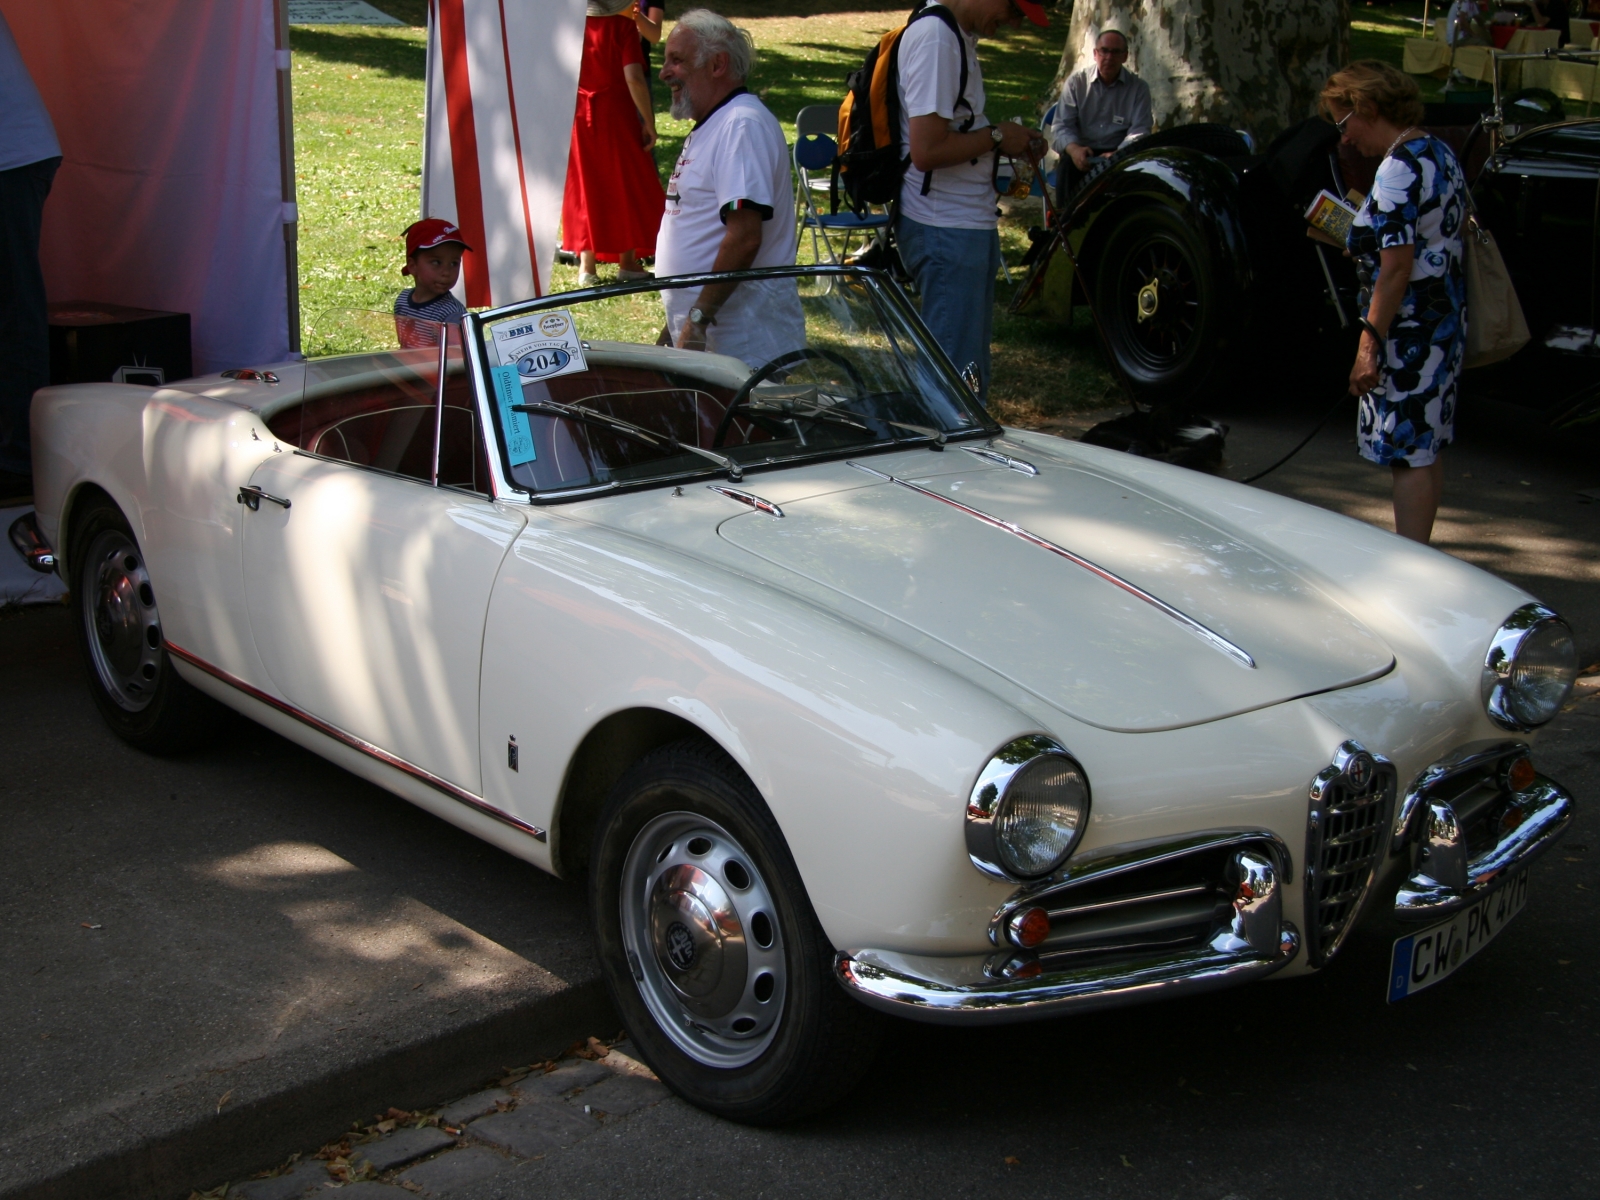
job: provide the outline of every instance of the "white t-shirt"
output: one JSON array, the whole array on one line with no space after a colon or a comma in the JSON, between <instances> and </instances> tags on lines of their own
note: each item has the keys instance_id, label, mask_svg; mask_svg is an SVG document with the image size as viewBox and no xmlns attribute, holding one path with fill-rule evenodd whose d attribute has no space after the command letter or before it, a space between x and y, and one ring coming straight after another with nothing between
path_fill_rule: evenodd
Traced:
<instances>
[{"instance_id":1,"label":"white t-shirt","mask_svg":"<svg viewBox=\"0 0 1600 1200\"><path fill-rule=\"evenodd\" d=\"M900 39L898 65L902 145L909 154L911 116L936 115L949 120L952 130L958 130L971 118L970 130L986 128L991 123L984 114L986 98L976 47L977 35L966 32L958 38L938 16L926 16L910 24ZM993 151L986 151L977 160L934 169L929 193L923 196L924 173L909 165L902 183L899 213L923 224L954 228L987 229L997 226L997 198L993 185ZM960 86L960 57L964 53L969 71L964 102L957 112L956 101Z\"/></svg>"},{"instance_id":2,"label":"white t-shirt","mask_svg":"<svg viewBox=\"0 0 1600 1200\"><path fill-rule=\"evenodd\" d=\"M699 124L685 140L667 188L666 204L656 245L657 277L711 271L726 230L721 211L729 204L745 200L772 210L763 224L761 245L752 267L792 265L796 260L795 203L788 149L780 123L756 97L747 93L734 96ZM805 344L804 318L794 278L741 283L707 330L707 350L740 358L754 368ZM674 340L699 294L699 288L663 290L668 328Z\"/></svg>"},{"instance_id":3,"label":"white t-shirt","mask_svg":"<svg viewBox=\"0 0 1600 1200\"><path fill-rule=\"evenodd\" d=\"M4 15L0 13L0 115L0 170L8 170L61 155L51 119L25 66Z\"/></svg>"}]
</instances>

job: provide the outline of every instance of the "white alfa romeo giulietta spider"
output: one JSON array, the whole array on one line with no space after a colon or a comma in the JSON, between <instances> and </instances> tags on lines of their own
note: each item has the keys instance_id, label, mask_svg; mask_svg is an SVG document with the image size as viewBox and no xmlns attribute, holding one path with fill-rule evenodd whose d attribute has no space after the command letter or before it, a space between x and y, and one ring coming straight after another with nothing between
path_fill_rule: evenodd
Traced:
<instances>
[{"instance_id":1,"label":"white alfa romeo giulietta spider","mask_svg":"<svg viewBox=\"0 0 1600 1200\"><path fill-rule=\"evenodd\" d=\"M1577 665L1570 629L1531 596L1477 568L1357 522L1243 485L992 422L891 282L872 273L810 268L739 274L701 349L658 345L663 282L568 293L473 315L430 347L258 367L158 388L96 383L39 392L33 410L38 519L11 532L36 565L67 577L94 698L118 735L155 752L191 742L219 702L544 869L587 882L603 972L637 1047L665 1082L696 1104L744 1121L775 1122L822 1106L861 1073L880 1012L953 1025L1043 1018L1327 969L1362 913L1385 908L1410 925L1380 986L1397 1000L1458 970L1527 900L1527 865L1570 821L1572 798L1530 758L1530 735L1564 704ZM716 278L671 279L684 307Z\"/></svg>"}]
</instances>

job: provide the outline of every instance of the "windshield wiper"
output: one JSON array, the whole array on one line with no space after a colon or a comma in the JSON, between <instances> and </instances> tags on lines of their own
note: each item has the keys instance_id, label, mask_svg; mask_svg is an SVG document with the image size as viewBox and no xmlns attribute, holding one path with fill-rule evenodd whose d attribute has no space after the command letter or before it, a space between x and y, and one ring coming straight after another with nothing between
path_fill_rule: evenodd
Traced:
<instances>
[{"instance_id":1,"label":"windshield wiper","mask_svg":"<svg viewBox=\"0 0 1600 1200\"><path fill-rule=\"evenodd\" d=\"M678 441L668 435L657 433L635 424L586 409L551 401L511 405L511 411L567 418L601 428L679 453L690 453L711 461L727 472L732 481L742 481L743 473L738 464L726 456Z\"/></svg>"},{"instance_id":2,"label":"windshield wiper","mask_svg":"<svg viewBox=\"0 0 1600 1200\"><path fill-rule=\"evenodd\" d=\"M922 436L934 439L933 449L941 451L945 448L946 435L943 431L929 427L892 420L885 418L880 418L887 424L894 427L907 429Z\"/></svg>"}]
</instances>

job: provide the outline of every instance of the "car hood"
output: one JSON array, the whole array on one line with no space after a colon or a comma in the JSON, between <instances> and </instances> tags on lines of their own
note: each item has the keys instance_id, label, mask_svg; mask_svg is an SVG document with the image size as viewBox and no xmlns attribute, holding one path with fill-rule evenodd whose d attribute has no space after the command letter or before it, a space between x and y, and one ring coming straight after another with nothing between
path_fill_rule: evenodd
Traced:
<instances>
[{"instance_id":1,"label":"car hood","mask_svg":"<svg viewBox=\"0 0 1600 1200\"><path fill-rule=\"evenodd\" d=\"M894 459L863 462L856 472L862 485L782 499L782 518L755 511L720 521L719 534L734 547L872 608L958 651L1082 721L1113 730L1150 731L1194 724L1382 676L1395 662L1386 645L1297 565L1175 500L1081 466L1042 461L1033 476L951 453L926 465L953 473L884 478Z\"/></svg>"}]
</instances>

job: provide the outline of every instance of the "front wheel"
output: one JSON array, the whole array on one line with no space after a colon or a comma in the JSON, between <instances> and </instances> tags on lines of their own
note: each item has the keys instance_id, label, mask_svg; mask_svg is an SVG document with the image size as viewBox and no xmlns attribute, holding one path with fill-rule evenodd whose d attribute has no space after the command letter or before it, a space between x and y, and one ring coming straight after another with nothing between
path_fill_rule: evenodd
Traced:
<instances>
[{"instance_id":1,"label":"front wheel","mask_svg":"<svg viewBox=\"0 0 1600 1200\"><path fill-rule=\"evenodd\" d=\"M714 746L683 741L653 752L630 769L614 788L595 841L591 865L592 902L601 964L610 992L640 1052L664 1082L693 1104L734 1120L767 1126L820 1110L853 1087L869 1064L880 1018L844 994L832 977L833 950L817 921L776 823L742 771Z\"/></svg>"},{"instance_id":2,"label":"front wheel","mask_svg":"<svg viewBox=\"0 0 1600 1200\"><path fill-rule=\"evenodd\" d=\"M1218 272L1200 233L1175 212L1163 206L1147 205L1119 215L1097 256L1093 276L1094 297L1110 353L1140 399L1155 405L1199 398L1212 383L1223 351L1222 289Z\"/></svg>"}]
</instances>

